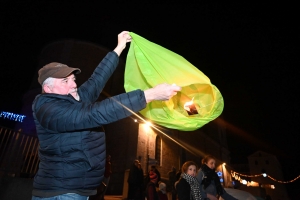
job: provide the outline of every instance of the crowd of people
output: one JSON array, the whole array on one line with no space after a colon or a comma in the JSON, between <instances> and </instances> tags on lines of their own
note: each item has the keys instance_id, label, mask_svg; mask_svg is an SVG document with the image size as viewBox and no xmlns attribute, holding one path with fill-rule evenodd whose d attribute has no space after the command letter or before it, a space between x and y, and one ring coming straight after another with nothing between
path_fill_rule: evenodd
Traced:
<instances>
[{"instance_id":1,"label":"crowd of people","mask_svg":"<svg viewBox=\"0 0 300 200\"><path fill-rule=\"evenodd\" d=\"M178 200L218 200L220 196L225 200L238 200L226 192L220 182L220 180L215 170L216 158L211 155L207 155L202 159L201 166L197 172L197 164L192 161L188 161L183 164L180 178L175 184L175 186L177 193Z\"/></svg>"},{"instance_id":2,"label":"crowd of people","mask_svg":"<svg viewBox=\"0 0 300 200\"><path fill-rule=\"evenodd\" d=\"M169 179L167 183L161 181L160 173L153 164L144 178L143 171L140 166L139 160L135 160L130 170L128 181L129 188L128 191L128 200L142 200L146 198L149 200L168 200L167 191L167 184L169 185L169 190L172 200L217 200L221 197L225 200L238 200L225 191L215 170L216 162L216 158L211 155L206 155L201 162L200 169L194 161L186 161L178 172L174 166L168 173Z\"/></svg>"}]
</instances>

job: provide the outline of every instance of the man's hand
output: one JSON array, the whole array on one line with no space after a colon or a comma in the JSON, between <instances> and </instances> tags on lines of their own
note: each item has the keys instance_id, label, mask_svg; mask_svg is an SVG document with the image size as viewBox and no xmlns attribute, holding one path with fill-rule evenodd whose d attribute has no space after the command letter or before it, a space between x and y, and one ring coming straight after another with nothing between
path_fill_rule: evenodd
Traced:
<instances>
[{"instance_id":1,"label":"man's hand","mask_svg":"<svg viewBox=\"0 0 300 200\"><path fill-rule=\"evenodd\" d=\"M178 86L174 84L172 85L164 83L158 85L153 88L148 89L144 91L145 96L146 100L147 104L148 103L155 100L159 100L163 101L168 100L173 97L173 96L177 94L177 92L181 90L181 87Z\"/></svg>"},{"instance_id":2,"label":"man's hand","mask_svg":"<svg viewBox=\"0 0 300 200\"><path fill-rule=\"evenodd\" d=\"M131 36L130 36L128 31L123 31L119 34L118 35L118 44L116 48L113 50L119 55L120 57L120 55L126 46L127 41L128 42L131 42L132 39Z\"/></svg>"}]
</instances>

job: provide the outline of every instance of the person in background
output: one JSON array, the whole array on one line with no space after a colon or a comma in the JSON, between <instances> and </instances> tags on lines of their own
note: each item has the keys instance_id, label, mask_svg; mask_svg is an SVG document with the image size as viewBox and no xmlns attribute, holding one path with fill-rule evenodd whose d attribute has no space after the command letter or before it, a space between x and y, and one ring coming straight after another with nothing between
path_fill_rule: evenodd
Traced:
<instances>
[{"instance_id":1,"label":"person in background","mask_svg":"<svg viewBox=\"0 0 300 200\"><path fill-rule=\"evenodd\" d=\"M172 165L171 171L168 172L168 174L170 186L172 196L172 200L176 200L176 196L177 196L175 188L175 182L177 181L176 178L176 168L173 166Z\"/></svg>"},{"instance_id":2,"label":"person in background","mask_svg":"<svg viewBox=\"0 0 300 200\"><path fill-rule=\"evenodd\" d=\"M157 181L156 186L158 189L159 185L160 180L161 182L161 177L160 173L156 167L155 165L152 165L150 169L151 171L155 172L157 176Z\"/></svg>"},{"instance_id":3,"label":"person in background","mask_svg":"<svg viewBox=\"0 0 300 200\"><path fill-rule=\"evenodd\" d=\"M135 200L139 198L140 180L139 182L140 171L138 167L139 161L140 160L134 160L134 162L132 166L130 168L129 174L127 182L128 182L128 195L127 199L130 200Z\"/></svg>"},{"instance_id":4,"label":"person in background","mask_svg":"<svg viewBox=\"0 0 300 200\"><path fill-rule=\"evenodd\" d=\"M144 173L142 168L141 163L138 163L138 188L139 186L137 197L140 200L144 200L145 195L144 194Z\"/></svg>"},{"instance_id":5,"label":"person in background","mask_svg":"<svg viewBox=\"0 0 300 200\"><path fill-rule=\"evenodd\" d=\"M228 194L224 189L220 182L220 180L216 172L215 171L215 167L216 159L214 156L210 155L206 155L202 160L202 164L198 172L196 177L201 187L200 188L201 195L204 199L207 198L210 200L217 200L220 196L225 200L237 200L237 199Z\"/></svg>"},{"instance_id":6,"label":"person in background","mask_svg":"<svg viewBox=\"0 0 300 200\"><path fill-rule=\"evenodd\" d=\"M182 171L182 169L179 169L176 174L176 181L178 181L180 179Z\"/></svg>"},{"instance_id":7,"label":"person in background","mask_svg":"<svg viewBox=\"0 0 300 200\"><path fill-rule=\"evenodd\" d=\"M152 171L156 173L158 181L157 179L156 187L158 188L159 187L159 183L161 179L160 173L157 169L155 165L151 165L150 170L149 170L147 175L146 176L145 180L146 186L147 184L150 180L150 171Z\"/></svg>"},{"instance_id":8,"label":"person in background","mask_svg":"<svg viewBox=\"0 0 300 200\"><path fill-rule=\"evenodd\" d=\"M195 162L191 161L186 161L182 166L182 173L180 179L175 184L175 186L177 193L178 200L202 200L202 198L200 192L200 186L196 178L197 166Z\"/></svg>"},{"instance_id":9,"label":"person in background","mask_svg":"<svg viewBox=\"0 0 300 200\"><path fill-rule=\"evenodd\" d=\"M156 185L158 180L158 176L157 175L154 171L150 170L149 172L149 176L150 180L147 185L146 190L146 196L147 200L159 200L158 194L156 190Z\"/></svg>"},{"instance_id":10,"label":"person in background","mask_svg":"<svg viewBox=\"0 0 300 200\"><path fill-rule=\"evenodd\" d=\"M160 182L159 185L159 189L158 194L159 200L168 200L167 192L166 188L166 184L162 182Z\"/></svg>"},{"instance_id":11,"label":"person in background","mask_svg":"<svg viewBox=\"0 0 300 200\"><path fill-rule=\"evenodd\" d=\"M98 65L89 79L78 88L76 82L76 75L82 71L78 68L73 68L61 63L53 62L42 67L38 72L38 81L42 87L42 94L37 95L32 104L33 116L39 142L39 166L33 182L32 200L39 200L44 198L51 199L66 199L70 198L80 200L85 200L97 193L97 187L101 184L104 174L106 150L105 143L105 133L97 128L130 116L133 112L137 112L145 108L148 102L157 100L161 101L168 100L181 90L179 86L163 83L151 88L144 90L137 89L133 91L114 96L98 102L99 96L107 82L115 70L118 65L120 55L126 46L126 43L132 41L128 31L122 31L118 36L118 43L115 49L107 54Z\"/></svg>"}]
</instances>

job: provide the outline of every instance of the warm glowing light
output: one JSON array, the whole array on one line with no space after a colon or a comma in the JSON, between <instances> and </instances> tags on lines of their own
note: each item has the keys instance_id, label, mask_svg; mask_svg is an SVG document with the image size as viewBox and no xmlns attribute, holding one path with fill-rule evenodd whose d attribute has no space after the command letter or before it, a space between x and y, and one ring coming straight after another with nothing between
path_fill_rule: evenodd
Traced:
<instances>
[{"instance_id":1,"label":"warm glowing light","mask_svg":"<svg viewBox=\"0 0 300 200\"><path fill-rule=\"evenodd\" d=\"M267 177L267 174L265 173L261 174L264 176L262 177Z\"/></svg>"},{"instance_id":2,"label":"warm glowing light","mask_svg":"<svg viewBox=\"0 0 300 200\"><path fill-rule=\"evenodd\" d=\"M248 188L249 186L254 187L259 187L259 184L256 182L251 181L250 183L248 180L247 184Z\"/></svg>"},{"instance_id":3,"label":"warm glowing light","mask_svg":"<svg viewBox=\"0 0 300 200\"><path fill-rule=\"evenodd\" d=\"M225 163L221 164L224 166L227 164Z\"/></svg>"},{"instance_id":4,"label":"warm glowing light","mask_svg":"<svg viewBox=\"0 0 300 200\"><path fill-rule=\"evenodd\" d=\"M189 115L198 114L198 112L195 106L193 101L194 97L193 97L191 101L189 101L184 104L184 108L188 113Z\"/></svg>"},{"instance_id":5,"label":"warm glowing light","mask_svg":"<svg viewBox=\"0 0 300 200\"><path fill-rule=\"evenodd\" d=\"M273 185L271 185L271 189L275 189L275 186Z\"/></svg>"},{"instance_id":6,"label":"warm glowing light","mask_svg":"<svg viewBox=\"0 0 300 200\"><path fill-rule=\"evenodd\" d=\"M138 125L140 125L140 126L143 130L143 132L147 133L148 135L151 129L151 128L147 123L143 123Z\"/></svg>"},{"instance_id":7,"label":"warm glowing light","mask_svg":"<svg viewBox=\"0 0 300 200\"><path fill-rule=\"evenodd\" d=\"M191 111L190 108L191 105L193 105L193 102L194 96L191 101L186 102L184 105L184 109L188 111Z\"/></svg>"},{"instance_id":8,"label":"warm glowing light","mask_svg":"<svg viewBox=\"0 0 300 200\"><path fill-rule=\"evenodd\" d=\"M247 181L246 180L242 180L242 184L247 185Z\"/></svg>"},{"instance_id":9,"label":"warm glowing light","mask_svg":"<svg viewBox=\"0 0 300 200\"><path fill-rule=\"evenodd\" d=\"M137 119L134 119L134 122L137 122Z\"/></svg>"},{"instance_id":10,"label":"warm glowing light","mask_svg":"<svg viewBox=\"0 0 300 200\"><path fill-rule=\"evenodd\" d=\"M147 121L146 124L148 126L152 126L152 123Z\"/></svg>"},{"instance_id":11,"label":"warm glowing light","mask_svg":"<svg viewBox=\"0 0 300 200\"><path fill-rule=\"evenodd\" d=\"M259 183L257 182L251 181L250 184L250 186L255 187L259 187Z\"/></svg>"}]
</instances>

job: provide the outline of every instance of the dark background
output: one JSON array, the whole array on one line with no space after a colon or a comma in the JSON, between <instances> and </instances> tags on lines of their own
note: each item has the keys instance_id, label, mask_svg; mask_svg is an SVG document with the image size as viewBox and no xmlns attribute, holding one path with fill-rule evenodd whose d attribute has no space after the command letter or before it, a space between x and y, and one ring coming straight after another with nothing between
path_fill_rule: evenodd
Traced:
<instances>
[{"instance_id":1,"label":"dark background","mask_svg":"<svg viewBox=\"0 0 300 200\"><path fill-rule=\"evenodd\" d=\"M198 3L157 3L152 0L150 4L131 1L115 1L91 3L73 3L67 1L1 1L0 6L0 63L1 67L0 76L0 111L20 112L22 96L30 87L37 66L39 54L44 46L54 41L69 38L91 42L113 50L117 43L117 34L124 30L131 31L149 40L181 55L197 67L210 78L212 83L218 87L224 97L225 105L222 117L227 123L227 130L229 149L231 153L232 163L247 163L247 157L256 151L261 150L275 155L282 164L285 180L291 180L299 175L300 165L298 160L300 156L299 145L299 98L297 94L299 90L299 12L296 4L279 2L265 3L260 2L216 3L208 1L198 1ZM295 196L300 185L299 180L286 185L289 193ZM121 56L126 59L127 47Z\"/></svg>"}]
</instances>

